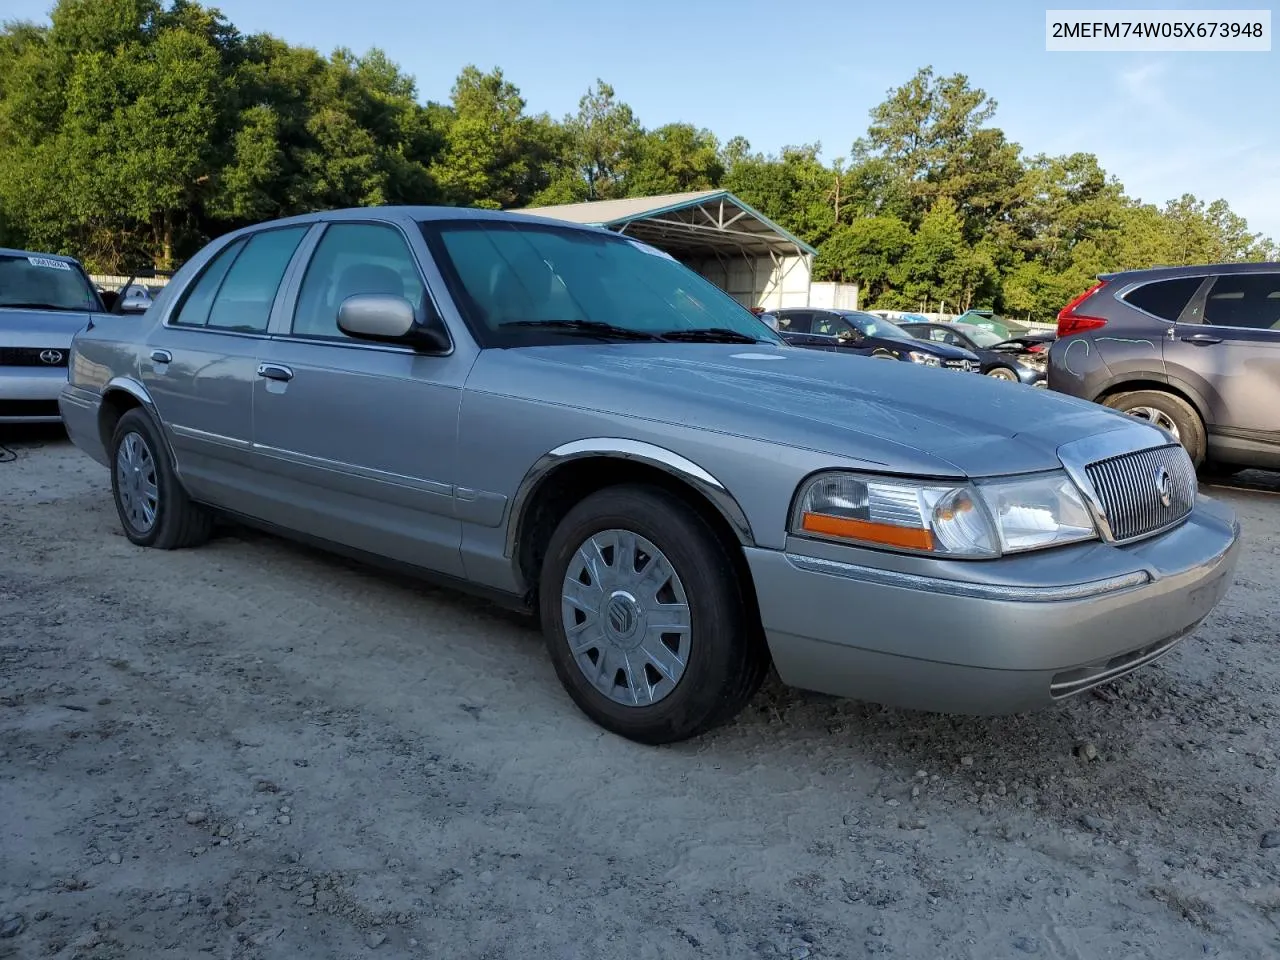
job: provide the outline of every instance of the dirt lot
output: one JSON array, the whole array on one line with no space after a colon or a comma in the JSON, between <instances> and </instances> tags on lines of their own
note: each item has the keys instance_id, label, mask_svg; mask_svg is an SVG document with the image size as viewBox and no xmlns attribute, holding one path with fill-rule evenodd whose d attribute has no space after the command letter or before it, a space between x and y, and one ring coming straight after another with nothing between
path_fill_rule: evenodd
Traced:
<instances>
[{"instance_id":1,"label":"dirt lot","mask_svg":"<svg viewBox=\"0 0 1280 960\"><path fill-rule=\"evenodd\" d=\"M986 720L912 714L798 693L771 681L736 725L679 748L648 749L606 735L577 712L558 686L537 634L526 624L478 603L264 536L236 531L199 550L169 553L134 549L118 531L106 472L53 434L10 444L18 459L0 465L0 957L535 958L963 957L1153 958L1277 956L1280 945L1280 659L1277 655L1280 501L1272 494L1219 491L1244 517L1247 543L1234 589L1209 624L1166 660L1110 688L1040 715Z\"/></svg>"}]
</instances>

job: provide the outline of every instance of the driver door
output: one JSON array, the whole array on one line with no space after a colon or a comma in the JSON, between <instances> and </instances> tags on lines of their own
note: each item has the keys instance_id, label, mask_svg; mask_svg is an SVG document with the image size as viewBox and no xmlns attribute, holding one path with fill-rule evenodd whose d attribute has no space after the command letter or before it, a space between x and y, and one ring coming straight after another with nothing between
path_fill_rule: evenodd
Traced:
<instances>
[{"instance_id":1,"label":"driver door","mask_svg":"<svg viewBox=\"0 0 1280 960\"><path fill-rule=\"evenodd\" d=\"M420 310L433 309L423 273L406 234L393 222L341 221L327 224L310 252L307 267L297 273L288 306L262 356L253 395L255 457L274 498L273 516L286 527L308 531L322 539L453 576L464 575L460 555L461 527L454 500L461 389L471 362L468 354L428 355L400 345L356 341L337 328L337 310L345 298L358 294L389 294L403 297Z\"/></svg>"}]
</instances>

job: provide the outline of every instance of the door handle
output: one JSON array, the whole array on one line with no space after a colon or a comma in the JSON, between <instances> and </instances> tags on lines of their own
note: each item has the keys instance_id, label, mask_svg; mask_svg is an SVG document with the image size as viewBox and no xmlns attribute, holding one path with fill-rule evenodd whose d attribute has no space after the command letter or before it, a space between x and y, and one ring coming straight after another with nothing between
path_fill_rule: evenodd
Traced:
<instances>
[{"instance_id":1,"label":"door handle","mask_svg":"<svg viewBox=\"0 0 1280 960\"><path fill-rule=\"evenodd\" d=\"M1204 346L1222 343L1222 338L1215 337L1207 334L1195 334L1182 337L1182 341L1196 345Z\"/></svg>"},{"instance_id":2,"label":"door handle","mask_svg":"<svg viewBox=\"0 0 1280 960\"><path fill-rule=\"evenodd\" d=\"M278 364L264 363L259 365L258 370L258 376L268 379L282 382L286 382L292 379L293 375L293 371L289 368Z\"/></svg>"},{"instance_id":3,"label":"door handle","mask_svg":"<svg viewBox=\"0 0 1280 960\"><path fill-rule=\"evenodd\" d=\"M154 362L160 364L169 364L172 360L172 355L170 351L162 349L155 349L150 352L150 359Z\"/></svg>"}]
</instances>

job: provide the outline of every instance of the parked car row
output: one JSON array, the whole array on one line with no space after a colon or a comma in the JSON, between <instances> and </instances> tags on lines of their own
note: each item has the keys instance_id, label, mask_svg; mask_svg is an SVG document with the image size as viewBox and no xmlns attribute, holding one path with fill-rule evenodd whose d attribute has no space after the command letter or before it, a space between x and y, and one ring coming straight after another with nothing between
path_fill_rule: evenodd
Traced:
<instances>
[{"instance_id":1,"label":"parked car row","mask_svg":"<svg viewBox=\"0 0 1280 960\"><path fill-rule=\"evenodd\" d=\"M779 332L672 257L624 235L527 214L402 206L326 212L256 225L216 239L181 268L142 318L96 314L76 336L60 407L71 440L108 469L120 524L133 544L164 549L199 545L220 513L353 556L414 570L539 615L556 673L572 701L604 728L648 744L686 739L733 717L754 693L771 663L787 684L843 696L949 712L1000 713L1046 706L1141 667L1169 651L1213 610L1231 583L1240 527L1229 509L1199 494L1188 453L1156 425L1046 391L1022 390L1016 404L996 377L944 375L930 366L978 373L977 356L849 311L778 311Z\"/></svg>"}]
</instances>

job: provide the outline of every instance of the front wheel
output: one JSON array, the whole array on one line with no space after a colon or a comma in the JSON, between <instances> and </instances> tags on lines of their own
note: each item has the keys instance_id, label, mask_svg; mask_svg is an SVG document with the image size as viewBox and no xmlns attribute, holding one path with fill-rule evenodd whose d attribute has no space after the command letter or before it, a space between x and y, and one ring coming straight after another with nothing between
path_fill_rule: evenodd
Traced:
<instances>
[{"instance_id":1,"label":"front wheel","mask_svg":"<svg viewBox=\"0 0 1280 960\"><path fill-rule=\"evenodd\" d=\"M999 366L993 368L987 372L987 376L997 380L1009 382L1017 382L1019 378L1016 372L1008 367Z\"/></svg>"},{"instance_id":2,"label":"front wheel","mask_svg":"<svg viewBox=\"0 0 1280 960\"><path fill-rule=\"evenodd\" d=\"M1197 411L1181 397L1160 390L1143 390L1117 394L1107 399L1104 405L1135 418L1145 420L1168 431L1184 447L1197 469L1204 462L1207 445L1206 429Z\"/></svg>"},{"instance_id":3,"label":"front wheel","mask_svg":"<svg viewBox=\"0 0 1280 960\"><path fill-rule=\"evenodd\" d=\"M158 430L150 416L140 408L126 411L117 424L112 437L111 475L113 496L122 526L127 537L136 545L167 549L194 546L208 539L214 522L209 512L190 500L178 480Z\"/></svg>"},{"instance_id":4,"label":"front wheel","mask_svg":"<svg viewBox=\"0 0 1280 960\"><path fill-rule=\"evenodd\" d=\"M624 737L650 745L688 739L734 717L758 689L768 664L761 630L754 619L730 550L706 519L681 498L654 487L627 485L598 490L571 509L550 539L540 579L540 613L548 649L560 681L579 708L601 726Z\"/></svg>"}]
</instances>

